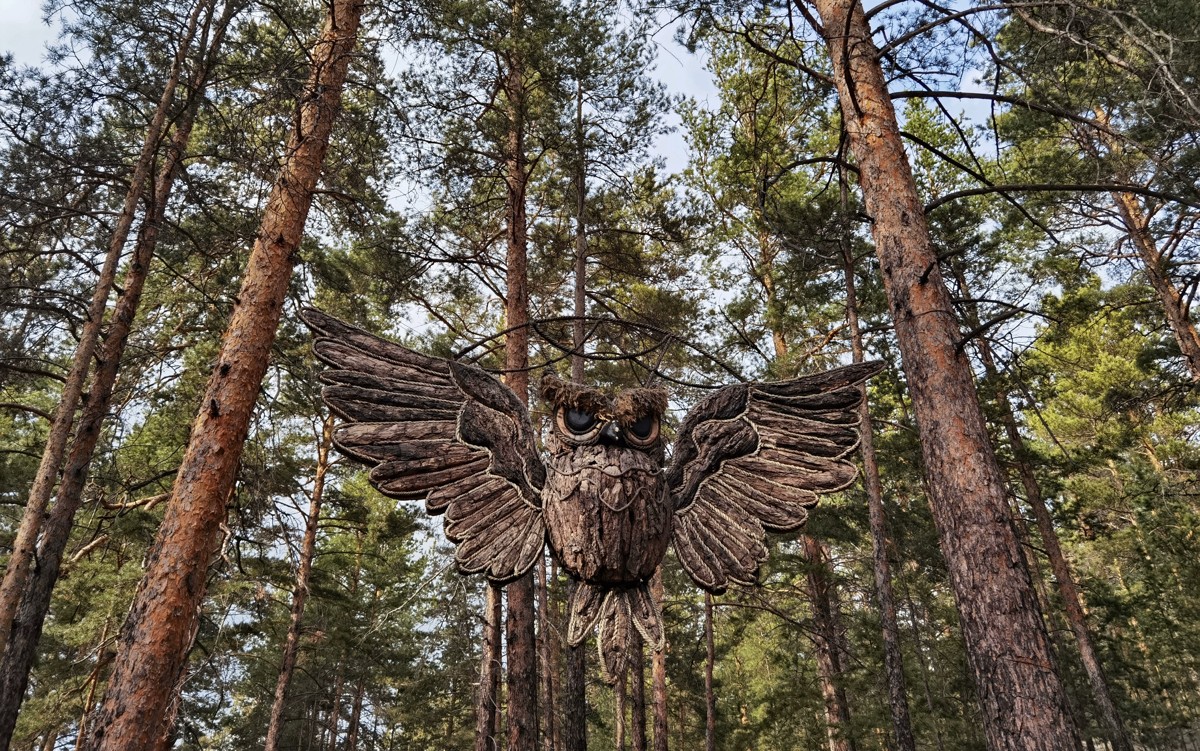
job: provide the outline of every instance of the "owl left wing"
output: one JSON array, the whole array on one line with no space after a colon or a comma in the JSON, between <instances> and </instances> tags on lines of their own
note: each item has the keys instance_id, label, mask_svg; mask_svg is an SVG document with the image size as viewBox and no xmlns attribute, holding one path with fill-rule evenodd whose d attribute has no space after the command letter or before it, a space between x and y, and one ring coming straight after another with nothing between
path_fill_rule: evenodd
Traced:
<instances>
[{"instance_id":1,"label":"owl left wing","mask_svg":"<svg viewBox=\"0 0 1200 751\"><path fill-rule=\"evenodd\" d=\"M760 564L767 559L766 532L785 532L801 528L820 494L840 490L853 482L857 469L849 455L859 445L860 384L883 368L881 362L868 362L781 382L736 384L722 388L695 405L680 428L667 478L675 508L672 543L682 566L699 586L715 594L724 591L730 582L753 584Z\"/></svg>"},{"instance_id":2,"label":"owl left wing","mask_svg":"<svg viewBox=\"0 0 1200 751\"><path fill-rule=\"evenodd\" d=\"M448 538L456 544L456 561L466 573L484 572L492 581L508 582L528 572L542 552L545 534L540 495L546 472L537 452L530 415L513 392L492 375L475 366L424 355L379 338L314 309L305 309L300 315L316 335L313 346L316 357L332 367L321 374L323 401L343 421L335 428L333 443L345 454L373 467L368 479L381 493L402 500L424 500L429 514L445 514L444 528Z\"/></svg>"}]
</instances>

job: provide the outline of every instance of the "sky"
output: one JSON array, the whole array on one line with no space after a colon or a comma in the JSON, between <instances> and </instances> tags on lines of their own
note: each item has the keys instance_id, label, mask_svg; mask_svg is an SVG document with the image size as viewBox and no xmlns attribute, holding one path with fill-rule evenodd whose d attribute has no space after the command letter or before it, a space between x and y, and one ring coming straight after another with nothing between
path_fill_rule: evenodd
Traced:
<instances>
[{"instance_id":1,"label":"sky","mask_svg":"<svg viewBox=\"0 0 1200 751\"><path fill-rule=\"evenodd\" d=\"M47 43L53 38L53 29L42 21L41 1L35 0L0 0L0 53L12 54L17 65L33 65L42 60ZM659 48L656 74L667 86L671 92L715 102L716 91L700 57L689 53L673 41L673 27L665 27L654 36ZM686 148L677 132L659 139L658 152L666 159L667 172L678 172L686 166ZM678 118L671 114L672 123L678 127Z\"/></svg>"},{"instance_id":2,"label":"sky","mask_svg":"<svg viewBox=\"0 0 1200 751\"><path fill-rule=\"evenodd\" d=\"M40 3L34 0L0 0L0 51L13 54L17 64L32 64L37 62L43 54L46 42L51 38L51 29L42 22Z\"/></svg>"}]
</instances>

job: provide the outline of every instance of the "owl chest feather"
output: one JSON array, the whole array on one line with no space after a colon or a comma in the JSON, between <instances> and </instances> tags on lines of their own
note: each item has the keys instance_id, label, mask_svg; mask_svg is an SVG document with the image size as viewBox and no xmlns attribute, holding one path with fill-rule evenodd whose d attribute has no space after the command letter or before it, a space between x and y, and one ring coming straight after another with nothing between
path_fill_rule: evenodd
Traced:
<instances>
[{"instance_id":1,"label":"owl chest feather","mask_svg":"<svg viewBox=\"0 0 1200 751\"><path fill-rule=\"evenodd\" d=\"M662 560L670 539L672 512L661 467L654 457L644 452L616 446L596 445L574 447L556 440L548 443L550 451L546 483L542 491L543 511L551 546L562 565L573 575L587 582L611 584L630 584L648 579Z\"/></svg>"}]
</instances>

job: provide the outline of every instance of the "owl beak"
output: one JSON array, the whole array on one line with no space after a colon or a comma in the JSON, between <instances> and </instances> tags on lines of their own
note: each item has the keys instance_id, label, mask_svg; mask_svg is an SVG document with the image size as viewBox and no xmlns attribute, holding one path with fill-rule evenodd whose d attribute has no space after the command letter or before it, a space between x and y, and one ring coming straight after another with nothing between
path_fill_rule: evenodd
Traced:
<instances>
[{"instance_id":1,"label":"owl beak","mask_svg":"<svg viewBox=\"0 0 1200 751\"><path fill-rule=\"evenodd\" d=\"M609 444L617 444L621 443L620 426L614 421L609 421L603 428L600 434L600 438L601 442Z\"/></svg>"}]
</instances>

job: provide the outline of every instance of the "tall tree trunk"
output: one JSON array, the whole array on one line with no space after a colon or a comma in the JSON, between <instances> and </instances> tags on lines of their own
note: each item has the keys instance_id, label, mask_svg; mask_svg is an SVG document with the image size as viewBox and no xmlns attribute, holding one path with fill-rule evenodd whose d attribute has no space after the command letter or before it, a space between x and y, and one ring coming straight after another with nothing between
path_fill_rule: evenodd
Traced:
<instances>
[{"instance_id":1,"label":"tall tree trunk","mask_svg":"<svg viewBox=\"0 0 1200 751\"><path fill-rule=\"evenodd\" d=\"M705 676L705 751L716 751L716 699L714 681L715 651L714 620L714 609L713 596L706 592L704 596L704 629L706 649Z\"/></svg>"},{"instance_id":2,"label":"tall tree trunk","mask_svg":"<svg viewBox=\"0 0 1200 751\"><path fill-rule=\"evenodd\" d=\"M862 457L864 486L867 496L872 545L873 572L879 604L885 668L893 733L898 751L915 751L915 743L907 697L896 607L888 554L886 513L884 508L882 484L874 445L870 409L863 384L864 398L860 406L861 433L860 452ZM844 226L840 237L846 290L846 316L851 338L852 360L856 363L864 361L864 349L858 312L854 257L848 227ZM841 185L843 222L847 216L847 181L842 174Z\"/></svg>"},{"instance_id":3,"label":"tall tree trunk","mask_svg":"<svg viewBox=\"0 0 1200 751\"><path fill-rule=\"evenodd\" d=\"M191 99L179 116L153 188L147 208L98 359L98 364L79 420L54 503L47 518L37 550L38 565L27 582L12 625L11 638L0 662L0 748L9 742L28 679L75 518L81 504L89 468L106 418L124 353L148 275L167 204L184 155L211 70L238 4L228 3L218 21L204 32L212 35L200 47L205 50L190 79Z\"/></svg>"},{"instance_id":4,"label":"tall tree trunk","mask_svg":"<svg viewBox=\"0 0 1200 751\"><path fill-rule=\"evenodd\" d=\"M155 726L173 694L197 628L208 568L231 493L254 405L267 365L300 241L336 115L363 8L362 0L334 0L312 55L312 68L280 173L272 189L231 319L158 534L124 628L108 691L90 732L88 749L142 751L152 747Z\"/></svg>"},{"instance_id":5,"label":"tall tree trunk","mask_svg":"<svg viewBox=\"0 0 1200 751\"><path fill-rule=\"evenodd\" d=\"M553 709L555 705L554 674L552 652L552 641L551 612L546 562L543 556L538 565L538 612L539 620L538 637L540 650L542 690L541 706L546 708L542 730L543 746L544 751L555 751L555 731L556 719Z\"/></svg>"},{"instance_id":6,"label":"tall tree trunk","mask_svg":"<svg viewBox=\"0 0 1200 751\"><path fill-rule=\"evenodd\" d=\"M1168 274L1164 254L1160 252L1150 230L1150 221L1138 197L1126 191L1113 191L1111 195L1127 234L1134 245L1142 261L1143 269L1162 306L1168 324L1184 358L1192 379L1200 382L1200 334L1189 316L1189 305ZM1101 131L1098 137L1109 153L1118 157L1124 156L1123 144L1110 133ZM1097 105L1093 110L1098 122L1106 127L1109 123L1109 113ZM1118 182L1129 183L1131 177L1124 171L1119 169L1115 177ZM1023 14L1027 22L1032 20ZM1097 153L1098 159L1104 155Z\"/></svg>"},{"instance_id":7,"label":"tall tree trunk","mask_svg":"<svg viewBox=\"0 0 1200 751\"><path fill-rule=\"evenodd\" d=\"M668 714L666 660L666 647L664 649L654 653L652 662L653 708L653 751L668 751ZM650 583L651 595L660 613L664 597L664 590L662 578L662 566L656 571Z\"/></svg>"},{"instance_id":8,"label":"tall tree trunk","mask_svg":"<svg viewBox=\"0 0 1200 751\"><path fill-rule=\"evenodd\" d=\"M193 9L169 71L160 100L147 128L139 157L131 176L121 212L117 217L76 350L57 406L52 417L49 434L13 544L13 548L0 587L0 654L4 651L9 639L18 605L28 581L48 503L61 467L65 450L93 357L99 344L102 323L121 257L152 169L183 67L192 45L202 11L211 1L200 0Z\"/></svg>"},{"instance_id":9,"label":"tall tree trunk","mask_svg":"<svg viewBox=\"0 0 1200 751\"><path fill-rule=\"evenodd\" d=\"M1067 620L1075 639L1096 707L1109 732L1109 739L1114 751L1133 751L1132 744L1114 700L1088 625L1081 596L1040 488L1008 394L999 376L999 367L987 337L980 337L974 342L988 380L996 385L995 403L1008 440L1027 503L1033 514L1060 595ZM965 300L973 300L966 277L961 267L954 264L952 268L960 295ZM978 329L980 316L974 303L969 302L965 305L969 325Z\"/></svg>"},{"instance_id":10,"label":"tall tree trunk","mask_svg":"<svg viewBox=\"0 0 1200 751\"><path fill-rule=\"evenodd\" d=\"M583 318L586 314L587 264L586 199L586 146L583 117L583 88L581 83L576 90L575 131L575 146L577 153L573 177L575 200L575 249L573 313L575 318L572 326L573 352L571 360L572 381L583 384L585 372L584 348L585 344L585 322Z\"/></svg>"},{"instance_id":11,"label":"tall tree trunk","mask_svg":"<svg viewBox=\"0 0 1200 751\"><path fill-rule=\"evenodd\" d=\"M959 612L989 748L995 751L1075 748L1077 738L1067 711L1063 686L1053 659L1044 625L1007 511L1005 482L989 440L950 297L940 271L871 32L859 0L813 0L828 47L844 123L860 172L860 181L916 415L933 514Z\"/></svg>"},{"instance_id":12,"label":"tall tree trunk","mask_svg":"<svg viewBox=\"0 0 1200 751\"><path fill-rule=\"evenodd\" d=\"M475 708L475 751L495 751L500 747L497 740L498 722L498 701L501 671L502 589L488 582L486 586L486 597L480 678Z\"/></svg>"},{"instance_id":13,"label":"tall tree trunk","mask_svg":"<svg viewBox=\"0 0 1200 751\"><path fill-rule=\"evenodd\" d=\"M355 751L357 744L357 740L363 706L364 688L364 684L362 680L358 680L356 684L354 698L352 704L351 712L347 728L347 737L345 747L346 751Z\"/></svg>"},{"instance_id":14,"label":"tall tree trunk","mask_svg":"<svg viewBox=\"0 0 1200 751\"><path fill-rule=\"evenodd\" d=\"M808 593L812 609L819 676L826 710L827 734L830 751L854 751L855 745L849 733L850 715L846 692L842 684L843 658L839 643L841 639L837 632L838 625L835 616L835 602L828 570L828 555L824 545L810 535L804 534L799 537L808 564L806 577Z\"/></svg>"},{"instance_id":15,"label":"tall tree trunk","mask_svg":"<svg viewBox=\"0 0 1200 751\"><path fill-rule=\"evenodd\" d=\"M573 352L571 358L572 381L582 384L585 377L585 327L583 317L586 313L587 267L587 242L585 208L585 161L583 155L583 96L581 86L576 94L576 143L579 153L573 177L575 189L575 258L573 288L573 313L575 317L572 329ZM585 751L587 746L586 669L585 645L571 646L562 640L565 657L565 672L562 695L562 751ZM567 585L567 602L571 601L578 583L570 578Z\"/></svg>"},{"instance_id":16,"label":"tall tree trunk","mask_svg":"<svg viewBox=\"0 0 1200 751\"><path fill-rule=\"evenodd\" d=\"M330 452L332 444L333 418L331 414L324 421L318 446L315 476L305 523L305 529L300 551L295 586L293 590L289 624L286 635L282 659L269 716L269 720L264 747L265 751L276 751L282 727L286 695L298 658L305 605L309 591L309 583L314 556L326 475L330 465Z\"/></svg>"},{"instance_id":17,"label":"tall tree trunk","mask_svg":"<svg viewBox=\"0 0 1200 751\"><path fill-rule=\"evenodd\" d=\"M628 676L627 670L618 677L612 688L614 695L614 746L617 751L627 751L626 738L627 727L626 722L627 690L626 683Z\"/></svg>"},{"instance_id":18,"label":"tall tree trunk","mask_svg":"<svg viewBox=\"0 0 1200 751\"><path fill-rule=\"evenodd\" d=\"M529 169L525 148L526 109L525 62L522 51L521 30L525 22L523 0L512 3L512 41L507 55L504 88L508 130L505 151L507 265L505 310L508 333L505 340L505 380L523 404L528 405L529 375L528 371L529 321L528 299L526 195L529 177ZM508 751L535 751L538 736L537 709L538 682L536 672L534 585L532 572L506 587L508 603L506 625L508 684L507 722Z\"/></svg>"},{"instance_id":19,"label":"tall tree trunk","mask_svg":"<svg viewBox=\"0 0 1200 751\"><path fill-rule=\"evenodd\" d=\"M1147 278L1158 296L1170 328L1184 358L1193 380L1200 381L1200 334L1188 314L1188 304L1167 273L1166 262L1150 232L1150 223L1137 197L1127 192L1114 192L1112 196L1127 231L1141 258Z\"/></svg>"},{"instance_id":20,"label":"tall tree trunk","mask_svg":"<svg viewBox=\"0 0 1200 751\"><path fill-rule=\"evenodd\" d=\"M586 644L575 646L566 645L566 664L565 677L562 694L563 710L562 728L563 751L587 751L586 684ZM571 579L568 583L568 601L579 583Z\"/></svg>"},{"instance_id":21,"label":"tall tree trunk","mask_svg":"<svg viewBox=\"0 0 1200 751\"><path fill-rule=\"evenodd\" d=\"M635 630L631 644L631 648L634 658L629 668L630 690L630 706L632 747L633 751L647 751L646 701L645 688L644 641L639 633Z\"/></svg>"}]
</instances>

